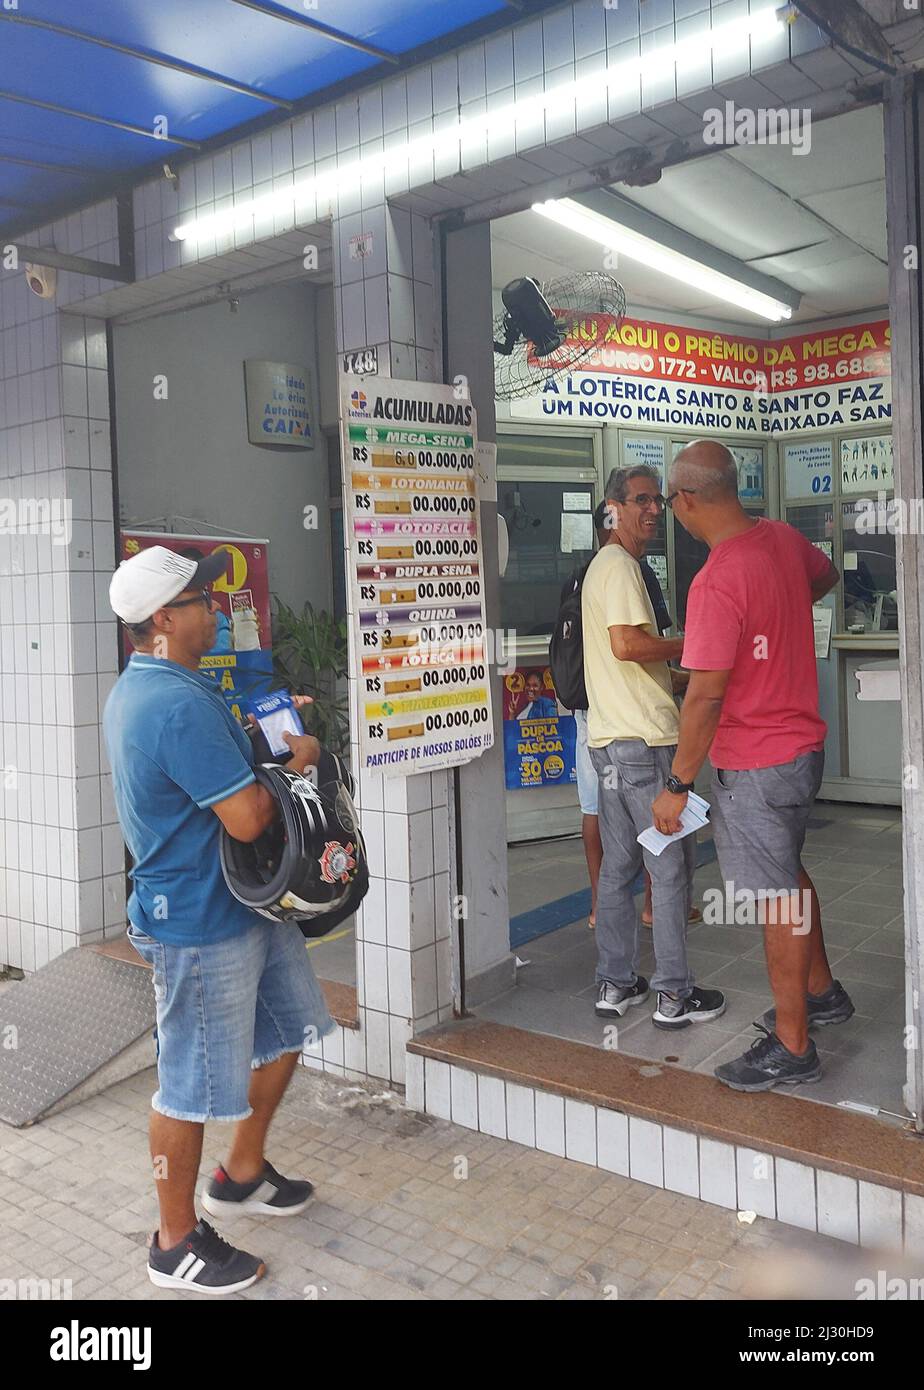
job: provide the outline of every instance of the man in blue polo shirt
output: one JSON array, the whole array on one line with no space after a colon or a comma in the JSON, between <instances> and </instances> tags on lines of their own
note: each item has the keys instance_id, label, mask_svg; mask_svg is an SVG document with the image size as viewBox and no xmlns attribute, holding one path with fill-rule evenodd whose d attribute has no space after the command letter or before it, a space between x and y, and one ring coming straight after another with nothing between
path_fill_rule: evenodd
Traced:
<instances>
[{"instance_id":1,"label":"man in blue polo shirt","mask_svg":"<svg viewBox=\"0 0 924 1390\"><path fill-rule=\"evenodd\" d=\"M292 1215L304 1209L313 1191L310 1182L285 1179L267 1162L263 1151L268 1128L309 1034L315 1041L333 1026L297 925L271 922L239 903L225 886L218 855L221 827L239 841L254 842L276 815L274 799L254 780L251 742L230 711L215 680L199 672L199 660L215 643L216 621L209 585L223 572L228 559L222 551L199 561L154 545L122 563L110 584L110 604L129 632L135 651L107 701L103 722L119 819L133 862L128 935L134 947L152 968L157 1012L159 1089L152 1099L150 1141L161 1219L149 1250L148 1275L156 1285L219 1294L247 1288L266 1271L262 1260L230 1245L195 1211L195 1192L206 1120L237 1121L233 1144L201 1199L209 1214L238 1213ZM287 736L297 771L316 763L321 748L311 736Z\"/></svg>"}]
</instances>

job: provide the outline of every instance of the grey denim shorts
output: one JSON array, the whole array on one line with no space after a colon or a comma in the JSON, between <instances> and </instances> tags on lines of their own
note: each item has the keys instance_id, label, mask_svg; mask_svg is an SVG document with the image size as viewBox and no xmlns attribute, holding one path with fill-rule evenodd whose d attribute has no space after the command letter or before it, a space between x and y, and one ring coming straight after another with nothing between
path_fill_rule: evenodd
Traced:
<instances>
[{"instance_id":1,"label":"grey denim shorts","mask_svg":"<svg viewBox=\"0 0 924 1390\"><path fill-rule=\"evenodd\" d=\"M824 765L824 750L805 753L789 763L744 771L713 768L711 820L719 866L726 884L732 883L736 892L772 895L795 892L798 888L801 855L811 808L821 783Z\"/></svg>"}]
</instances>

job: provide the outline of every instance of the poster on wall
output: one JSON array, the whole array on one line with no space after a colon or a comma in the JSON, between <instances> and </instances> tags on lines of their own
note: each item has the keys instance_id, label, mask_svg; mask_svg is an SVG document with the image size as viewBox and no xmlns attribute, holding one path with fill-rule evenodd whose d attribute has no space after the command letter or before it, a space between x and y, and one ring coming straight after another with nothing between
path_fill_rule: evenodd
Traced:
<instances>
[{"instance_id":1,"label":"poster on wall","mask_svg":"<svg viewBox=\"0 0 924 1390\"><path fill-rule=\"evenodd\" d=\"M249 359L244 362L248 438L250 443L258 445L280 445L306 449L314 447L310 413L310 380L307 368L298 364Z\"/></svg>"},{"instance_id":2,"label":"poster on wall","mask_svg":"<svg viewBox=\"0 0 924 1390\"><path fill-rule=\"evenodd\" d=\"M228 558L226 573L212 584L213 603L217 612L217 630L215 646L200 659L200 670L217 681L232 712L243 722L242 702L269 691L272 686L272 637L267 540L125 530L121 534L121 559L126 559L153 545L159 545L194 559L200 559L217 551L225 551ZM124 638L126 660L133 648L126 632Z\"/></svg>"},{"instance_id":3,"label":"poster on wall","mask_svg":"<svg viewBox=\"0 0 924 1390\"><path fill-rule=\"evenodd\" d=\"M731 447L730 450L736 462L738 475L738 494L740 499L762 499L764 495L764 472L763 453L759 448L739 447Z\"/></svg>"},{"instance_id":4,"label":"poster on wall","mask_svg":"<svg viewBox=\"0 0 924 1390\"><path fill-rule=\"evenodd\" d=\"M833 444L830 440L786 445L784 451L784 466L786 495L788 499L824 496L830 496L832 492L833 460Z\"/></svg>"},{"instance_id":5,"label":"poster on wall","mask_svg":"<svg viewBox=\"0 0 924 1390\"><path fill-rule=\"evenodd\" d=\"M629 318L619 321L604 315L590 315L573 329L575 345L595 342L594 350L575 360L573 370L548 382L534 395L510 402L511 416L561 423L603 423L659 429L676 428L703 435L751 434L765 438L891 422L890 324L886 319L828 328L823 332L768 340Z\"/></svg>"},{"instance_id":6,"label":"poster on wall","mask_svg":"<svg viewBox=\"0 0 924 1390\"><path fill-rule=\"evenodd\" d=\"M360 766L390 775L406 775L465 763L489 749L494 741L477 487L477 419L474 407L447 385L345 375L340 378L340 407L349 541L350 625L358 684Z\"/></svg>"},{"instance_id":7,"label":"poster on wall","mask_svg":"<svg viewBox=\"0 0 924 1390\"><path fill-rule=\"evenodd\" d=\"M883 489L887 490L894 487L893 457L892 440L890 435L876 435L845 439L841 441L841 493L852 493Z\"/></svg>"},{"instance_id":8,"label":"poster on wall","mask_svg":"<svg viewBox=\"0 0 924 1390\"><path fill-rule=\"evenodd\" d=\"M576 733L574 715L560 712L550 670L547 666L517 666L505 677L503 697L503 727L505 766L505 783L508 790L526 789L546 785L558 785L576 782L575 759Z\"/></svg>"}]
</instances>

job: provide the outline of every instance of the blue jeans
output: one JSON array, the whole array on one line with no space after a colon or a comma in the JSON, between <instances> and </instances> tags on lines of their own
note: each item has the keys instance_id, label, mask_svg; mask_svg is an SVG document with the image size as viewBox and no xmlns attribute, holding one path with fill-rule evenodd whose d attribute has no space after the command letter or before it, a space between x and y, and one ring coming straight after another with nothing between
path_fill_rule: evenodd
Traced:
<instances>
[{"instance_id":1,"label":"blue jeans","mask_svg":"<svg viewBox=\"0 0 924 1390\"><path fill-rule=\"evenodd\" d=\"M152 1108L171 1118L199 1123L209 1120L237 1121L252 1114L248 1098L251 1070L316 1042L334 1026L312 968L304 938L296 925L260 921L237 936L214 944L181 947L160 942L130 924L127 937L140 956L152 967L156 1007L159 1088L152 1099Z\"/></svg>"}]
</instances>

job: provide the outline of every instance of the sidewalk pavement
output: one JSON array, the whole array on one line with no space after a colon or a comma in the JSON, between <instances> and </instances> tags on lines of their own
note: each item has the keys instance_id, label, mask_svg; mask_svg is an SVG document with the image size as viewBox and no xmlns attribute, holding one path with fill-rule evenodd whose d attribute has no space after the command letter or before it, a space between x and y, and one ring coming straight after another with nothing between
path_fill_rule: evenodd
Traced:
<instances>
[{"instance_id":1,"label":"sidewalk pavement","mask_svg":"<svg viewBox=\"0 0 924 1390\"><path fill-rule=\"evenodd\" d=\"M518 1299L735 1299L747 1296L754 1271L790 1269L795 1261L835 1262L849 1249L838 1242L758 1218L750 1227L726 1210L409 1111L400 1096L372 1085L360 1086L299 1067L271 1130L268 1156L280 1172L313 1180L318 1194L306 1212L295 1218L237 1218L222 1225L222 1234L267 1261L268 1276L236 1298L249 1299ZM208 1298L154 1288L146 1274L146 1247L157 1218L147 1150L148 1111L157 1076L152 1068L26 1130L0 1125L0 1279L58 1280L58 1296L80 1300ZM209 1124L205 1135L203 1177L225 1156L229 1127Z\"/></svg>"}]
</instances>

